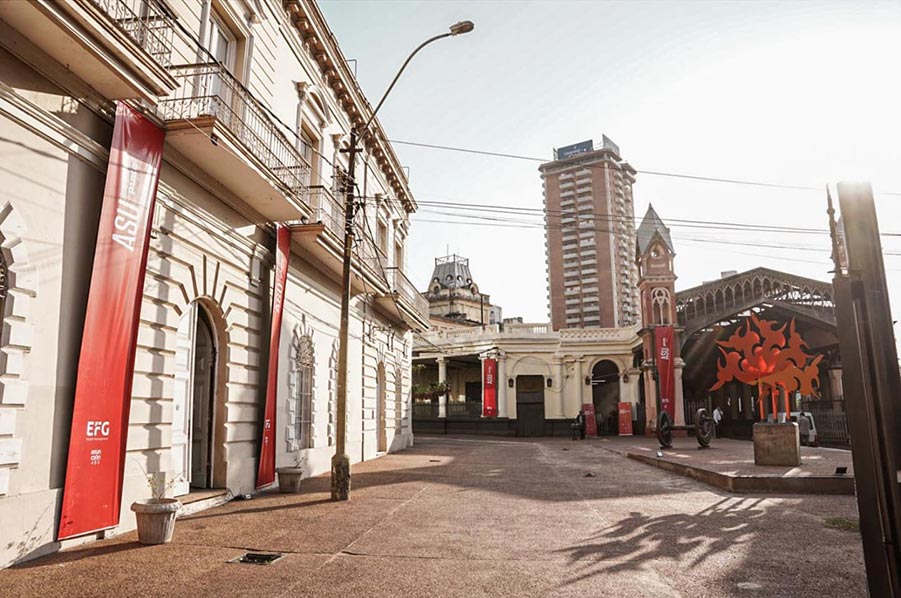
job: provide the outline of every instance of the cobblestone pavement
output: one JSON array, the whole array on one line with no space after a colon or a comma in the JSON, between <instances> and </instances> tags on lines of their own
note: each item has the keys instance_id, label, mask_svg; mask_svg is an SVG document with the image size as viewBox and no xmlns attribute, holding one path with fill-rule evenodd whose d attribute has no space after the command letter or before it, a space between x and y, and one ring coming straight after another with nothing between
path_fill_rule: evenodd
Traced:
<instances>
[{"instance_id":1,"label":"cobblestone pavement","mask_svg":"<svg viewBox=\"0 0 901 598\"><path fill-rule=\"evenodd\" d=\"M306 481L302 495L267 494L179 519L173 544L142 548L131 534L46 557L0 573L0 595L9 596L607 596L639 597L788 596L842 597L865 596L865 578L859 534L825 524L833 518L857 518L853 496L732 495L691 480L637 463L606 449L600 440L576 442L564 439L527 440L419 436L415 448L354 466L352 500L342 504L329 501L327 476ZM269 567L226 563L247 550L279 551L286 557Z\"/></svg>"}]
</instances>

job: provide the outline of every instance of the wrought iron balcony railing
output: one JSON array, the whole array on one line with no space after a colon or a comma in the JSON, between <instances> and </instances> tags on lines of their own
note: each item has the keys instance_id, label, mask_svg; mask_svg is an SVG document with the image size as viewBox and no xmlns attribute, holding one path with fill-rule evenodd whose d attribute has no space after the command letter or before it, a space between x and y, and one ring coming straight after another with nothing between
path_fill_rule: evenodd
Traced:
<instances>
[{"instance_id":1,"label":"wrought iron balcony railing","mask_svg":"<svg viewBox=\"0 0 901 598\"><path fill-rule=\"evenodd\" d=\"M388 282L392 290L412 305L422 318L428 320L429 314L429 303L418 291L413 283L407 277L399 267L389 267L385 269Z\"/></svg>"},{"instance_id":2,"label":"wrought iron balcony railing","mask_svg":"<svg viewBox=\"0 0 901 598\"><path fill-rule=\"evenodd\" d=\"M345 216L344 207L341 199L335 196L330 188L322 185L314 185L309 188L309 202L312 209L312 222L318 222L324 225L327 230L340 240L344 239Z\"/></svg>"},{"instance_id":3,"label":"wrought iron balcony railing","mask_svg":"<svg viewBox=\"0 0 901 598\"><path fill-rule=\"evenodd\" d=\"M136 43L142 48L162 66L167 68L171 66L171 60L174 38L173 16L156 0L91 0L91 2L102 10Z\"/></svg>"},{"instance_id":4,"label":"wrought iron balcony railing","mask_svg":"<svg viewBox=\"0 0 901 598\"><path fill-rule=\"evenodd\" d=\"M171 72L180 84L179 89L170 97L160 103L160 108L166 120L191 120L206 117L212 117L234 135L248 154L263 164L270 172L275 182L287 193L299 198L305 198L307 194L307 185L310 179L311 167L279 127L262 104L219 63L201 63L171 67Z\"/></svg>"}]
</instances>

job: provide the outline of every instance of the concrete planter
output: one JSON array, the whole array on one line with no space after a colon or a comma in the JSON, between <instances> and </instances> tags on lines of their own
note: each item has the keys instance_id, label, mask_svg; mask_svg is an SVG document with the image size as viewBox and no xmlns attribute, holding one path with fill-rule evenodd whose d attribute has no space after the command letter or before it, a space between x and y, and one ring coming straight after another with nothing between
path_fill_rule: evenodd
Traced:
<instances>
[{"instance_id":1,"label":"concrete planter","mask_svg":"<svg viewBox=\"0 0 901 598\"><path fill-rule=\"evenodd\" d=\"M800 451L799 429L797 423L755 423L753 427L753 440L755 465L784 466L799 466L801 462Z\"/></svg>"},{"instance_id":2,"label":"concrete planter","mask_svg":"<svg viewBox=\"0 0 901 598\"><path fill-rule=\"evenodd\" d=\"M138 535L138 541L142 544L163 544L171 541L174 531L176 516L181 504L178 500L169 498L149 499L136 501L131 505L131 509L136 515Z\"/></svg>"},{"instance_id":3,"label":"concrete planter","mask_svg":"<svg viewBox=\"0 0 901 598\"><path fill-rule=\"evenodd\" d=\"M300 492L303 473L303 468L297 467L286 467L276 469L278 475L279 491L282 493L296 493Z\"/></svg>"}]
</instances>

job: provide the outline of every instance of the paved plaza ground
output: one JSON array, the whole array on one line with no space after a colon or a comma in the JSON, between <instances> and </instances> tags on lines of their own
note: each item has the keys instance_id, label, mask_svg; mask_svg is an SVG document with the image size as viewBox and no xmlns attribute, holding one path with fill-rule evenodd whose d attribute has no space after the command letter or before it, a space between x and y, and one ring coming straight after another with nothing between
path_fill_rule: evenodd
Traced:
<instances>
[{"instance_id":1,"label":"paved plaza ground","mask_svg":"<svg viewBox=\"0 0 901 598\"><path fill-rule=\"evenodd\" d=\"M859 533L831 526L834 519L857 520L854 496L731 494L624 457L611 440L517 439L418 436L415 448L354 466L352 501L341 504L329 501L327 476L305 481L305 491L298 495L266 494L179 519L173 544L150 547L138 545L133 534L53 555L0 573L0 596L579 596L668 597L771 596L850 597L867 595ZM286 557L269 567L226 563L248 550L283 552Z\"/></svg>"}]
</instances>

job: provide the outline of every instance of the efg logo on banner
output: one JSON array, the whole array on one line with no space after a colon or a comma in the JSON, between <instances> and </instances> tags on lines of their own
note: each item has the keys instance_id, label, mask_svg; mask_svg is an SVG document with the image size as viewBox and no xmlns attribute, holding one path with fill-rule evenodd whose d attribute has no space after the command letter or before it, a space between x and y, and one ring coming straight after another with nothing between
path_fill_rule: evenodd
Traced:
<instances>
[{"instance_id":1,"label":"efg logo on banner","mask_svg":"<svg viewBox=\"0 0 901 598\"><path fill-rule=\"evenodd\" d=\"M673 354L674 330L672 326L655 326L654 332L656 351L656 357L661 409L668 412L673 421L675 421L675 374Z\"/></svg>"},{"instance_id":2,"label":"efg logo on banner","mask_svg":"<svg viewBox=\"0 0 901 598\"><path fill-rule=\"evenodd\" d=\"M497 359L484 359L483 400L483 417L497 417Z\"/></svg>"},{"instance_id":3,"label":"efg logo on banner","mask_svg":"<svg viewBox=\"0 0 901 598\"><path fill-rule=\"evenodd\" d=\"M64 539L115 526L119 521L128 420L132 387L138 320L142 296L151 221L159 177L165 132L124 103L118 103L100 219L78 368L67 466L58 539Z\"/></svg>"},{"instance_id":4,"label":"efg logo on banner","mask_svg":"<svg viewBox=\"0 0 901 598\"><path fill-rule=\"evenodd\" d=\"M278 361L281 325L285 294L290 246L290 231L286 226L278 225L277 231L276 274L272 310L267 388L264 411L264 418L260 456L256 486L258 489L273 483L275 479L275 427Z\"/></svg>"}]
</instances>

